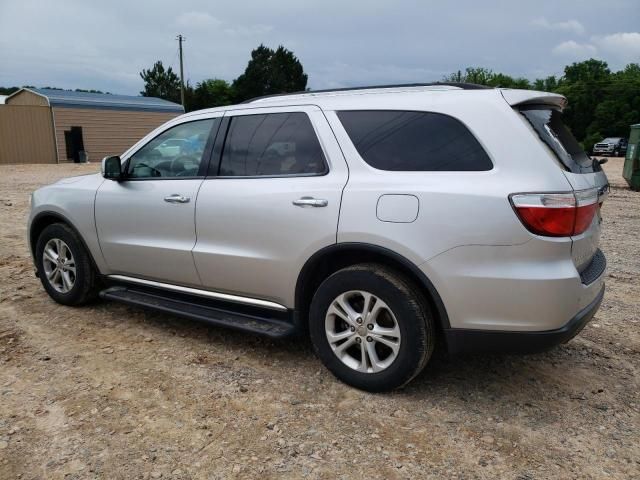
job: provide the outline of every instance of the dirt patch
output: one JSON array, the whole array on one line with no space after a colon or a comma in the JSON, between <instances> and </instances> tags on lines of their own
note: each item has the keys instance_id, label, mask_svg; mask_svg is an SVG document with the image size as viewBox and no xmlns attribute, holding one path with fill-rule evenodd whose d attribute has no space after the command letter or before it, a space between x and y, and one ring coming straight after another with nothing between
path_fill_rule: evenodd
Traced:
<instances>
[{"instance_id":1,"label":"dirt patch","mask_svg":"<svg viewBox=\"0 0 640 480\"><path fill-rule=\"evenodd\" d=\"M37 187L66 176L97 171L98 165L0 166L0 290L0 478L156 478L201 479L234 477L389 478L633 478L640 473L640 194L629 191L621 176L622 160L613 158L605 167L614 188L604 207L603 247L609 263L606 297L594 321L574 340L545 354L522 356L437 357L406 390L383 395L366 394L339 383L322 367L305 341L274 342L115 304L99 303L83 308L64 307L51 302L34 275L25 238L29 193Z\"/></svg>"}]
</instances>

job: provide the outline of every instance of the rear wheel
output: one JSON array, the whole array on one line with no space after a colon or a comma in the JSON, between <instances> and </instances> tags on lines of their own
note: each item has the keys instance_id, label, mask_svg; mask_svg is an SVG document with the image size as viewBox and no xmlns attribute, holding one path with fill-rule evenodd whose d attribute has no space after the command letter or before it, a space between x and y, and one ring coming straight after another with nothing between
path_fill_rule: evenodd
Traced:
<instances>
[{"instance_id":1,"label":"rear wheel","mask_svg":"<svg viewBox=\"0 0 640 480\"><path fill-rule=\"evenodd\" d=\"M47 292L56 302L66 305L79 305L87 302L95 297L95 273L91 263L90 258L77 234L68 225L57 223L46 227L39 236L36 246L35 254L39 276L43 286Z\"/></svg>"},{"instance_id":2,"label":"rear wheel","mask_svg":"<svg viewBox=\"0 0 640 480\"><path fill-rule=\"evenodd\" d=\"M407 383L423 369L432 353L435 341L433 319L426 301L413 285L397 273L383 266L374 264L362 264L343 269L330 276L320 285L311 303L309 320L310 334L317 354L327 368L339 379L357 388L374 392L394 389Z\"/></svg>"}]
</instances>

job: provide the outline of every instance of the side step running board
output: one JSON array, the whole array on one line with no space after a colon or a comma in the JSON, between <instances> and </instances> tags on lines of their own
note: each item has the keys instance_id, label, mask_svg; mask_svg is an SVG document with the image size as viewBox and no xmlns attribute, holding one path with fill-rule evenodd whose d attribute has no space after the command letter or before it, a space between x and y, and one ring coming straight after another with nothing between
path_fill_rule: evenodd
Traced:
<instances>
[{"instance_id":1,"label":"side step running board","mask_svg":"<svg viewBox=\"0 0 640 480\"><path fill-rule=\"evenodd\" d=\"M265 317L253 313L237 312L227 305L217 305L202 298L173 295L156 290L150 291L133 287L114 286L99 292L101 298L131 305L143 307L215 325L262 335L273 338L282 338L292 335L295 329L293 324L282 319Z\"/></svg>"}]
</instances>

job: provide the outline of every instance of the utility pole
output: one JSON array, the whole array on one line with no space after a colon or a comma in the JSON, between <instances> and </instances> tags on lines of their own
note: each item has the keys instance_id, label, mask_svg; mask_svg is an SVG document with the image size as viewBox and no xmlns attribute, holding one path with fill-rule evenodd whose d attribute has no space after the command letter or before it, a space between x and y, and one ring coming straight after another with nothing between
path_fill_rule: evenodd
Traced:
<instances>
[{"instance_id":1,"label":"utility pole","mask_svg":"<svg viewBox=\"0 0 640 480\"><path fill-rule=\"evenodd\" d=\"M185 91L184 84L183 61L183 54L182 43L186 40L184 36L180 34L176 37L179 43L179 50L180 70L181 92L181 104L185 107Z\"/></svg>"}]
</instances>

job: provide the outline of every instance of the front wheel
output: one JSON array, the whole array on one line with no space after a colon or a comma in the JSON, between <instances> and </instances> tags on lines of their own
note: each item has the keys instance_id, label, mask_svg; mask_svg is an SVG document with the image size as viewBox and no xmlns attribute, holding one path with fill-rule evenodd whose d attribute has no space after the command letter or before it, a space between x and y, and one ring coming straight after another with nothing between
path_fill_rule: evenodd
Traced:
<instances>
[{"instance_id":1,"label":"front wheel","mask_svg":"<svg viewBox=\"0 0 640 480\"><path fill-rule=\"evenodd\" d=\"M403 386L421 372L432 354L435 342L433 320L428 304L416 288L401 275L383 266L375 264L363 264L346 268L331 275L322 283L315 294L310 307L309 323L310 335L317 354L326 367L339 379L357 388L373 392L389 390Z\"/></svg>"},{"instance_id":2,"label":"front wheel","mask_svg":"<svg viewBox=\"0 0 640 480\"><path fill-rule=\"evenodd\" d=\"M36 245L35 254L39 276L43 286L47 292L56 302L66 305L80 305L94 298L96 292L95 283L95 273L89 256L77 234L68 225L57 223L48 226L41 232Z\"/></svg>"}]
</instances>

